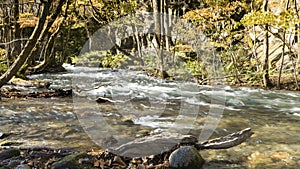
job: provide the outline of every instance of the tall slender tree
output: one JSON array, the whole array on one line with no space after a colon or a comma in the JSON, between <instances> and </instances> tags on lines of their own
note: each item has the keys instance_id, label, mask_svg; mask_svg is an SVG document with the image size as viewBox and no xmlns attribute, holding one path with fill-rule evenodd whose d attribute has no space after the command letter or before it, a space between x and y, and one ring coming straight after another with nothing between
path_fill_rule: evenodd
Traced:
<instances>
[{"instance_id":1,"label":"tall slender tree","mask_svg":"<svg viewBox=\"0 0 300 169\"><path fill-rule=\"evenodd\" d=\"M264 27L265 31L264 44L264 54L265 56L263 64L263 86L265 87L269 87L271 83L270 84L269 71L269 34L268 29L269 31L269 26L267 22ZM269 11L268 10L268 2L270 1L266 0L265 0L263 6L264 13L265 12Z\"/></svg>"}]
</instances>

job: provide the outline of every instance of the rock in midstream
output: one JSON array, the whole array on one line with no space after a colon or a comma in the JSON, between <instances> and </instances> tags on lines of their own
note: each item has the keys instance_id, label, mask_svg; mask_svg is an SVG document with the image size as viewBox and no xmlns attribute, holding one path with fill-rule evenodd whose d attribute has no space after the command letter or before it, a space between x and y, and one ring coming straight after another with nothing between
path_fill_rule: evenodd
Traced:
<instances>
[{"instance_id":1,"label":"rock in midstream","mask_svg":"<svg viewBox=\"0 0 300 169\"><path fill-rule=\"evenodd\" d=\"M169 158L169 163L172 168L177 169L198 169L202 168L202 167L205 162L204 160L199 153L197 149L192 146L183 146L172 152Z\"/></svg>"}]
</instances>

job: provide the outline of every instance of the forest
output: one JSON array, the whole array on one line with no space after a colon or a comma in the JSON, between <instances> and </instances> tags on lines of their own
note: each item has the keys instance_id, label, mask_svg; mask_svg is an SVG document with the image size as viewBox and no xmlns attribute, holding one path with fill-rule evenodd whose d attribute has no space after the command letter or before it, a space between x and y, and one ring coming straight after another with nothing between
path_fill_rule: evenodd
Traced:
<instances>
[{"instance_id":1,"label":"forest","mask_svg":"<svg viewBox=\"0 0 300 169\"><path fill-rule=\"evenodd\" d=\"M1 19L0 41L1 87L5 84L14 76L25 78L26 74L30 74L53 71L61 71L60 67L64 63L74 64L85 42L100 28L117 19L143 11L164 13L188 20L210 40L210 45L220 61L225 80L231 85L244 86L255 86L280 89L299 90L298 78L300 64L299 47L299 4L296 0L274 1L252 0L232 1L222 0L218 2L207 0L171 1L126 1L118 0L108 1L94 0L40 1L13 0L9 1L2 1L0 13ZM154 47L166 51L175 51L173 58L180 58L184 60L195 80L201 84L207 84L210 80L205 69L205 63L193 48L189 45L179 41L175 41L168 37L164 39L163 35L156 35L152 43ZM103 67L120 67L120 63L133 56L133 52L142 50L143 43L152 40L138 32L136 36L125 39L112 49L110 49L104 59L99 59L99 65ZM156 74L164 78L174 76L168 70L163 68L163 56L156 56L161 58L157 60L155 67L163 73ZM166 21L165 25L156 24L154 30L162 27L161 31L168 33L170 25ZM128 39L132 39L127 49L122 49L122 44L127 43Z\"/></svg>"}]
</instances>

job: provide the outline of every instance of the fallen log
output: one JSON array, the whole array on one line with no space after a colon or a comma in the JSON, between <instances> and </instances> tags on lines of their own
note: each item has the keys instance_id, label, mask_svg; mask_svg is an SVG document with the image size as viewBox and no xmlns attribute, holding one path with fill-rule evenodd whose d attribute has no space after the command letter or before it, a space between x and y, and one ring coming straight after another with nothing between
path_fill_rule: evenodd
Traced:
<instances>
[{"instance_id":1,"label":"fallen log","mask_svg":"<svg viewBox=\"0 0 300 169\"><path fill-rule=\"evenodd\" d=\"M253 133L250 128L246 128L246 129L230 134L226 136L209 140L202 142L198 142L198 140L195 136L189 135L183 135L176 133L163 133L156 135L148 136L136 139L125 144L123 144L115 148L109 149L113 153L121 156L134 157L139 157L152 155L159 154L163 154L171 152L183 145L187 145L194 146L197 150L210 149L225 149L236 146L240 144L250 137Z\"/></svg>"},{"instance_id":2,"label":"fallen log","mask_svg":"<svg viewBox=\"0 0 300 169\"><path fill-rule=\"evenodd\" d=\"M242 143L247 139L253 134L254 134L251 130L251 128L247 128L238 132L233 133L226 136L209 140L199 143L195 144L195 146L198 150L207 149L225 149L233 147L238 145Z\"/></svg>"},{"instance_id":3,"label":"fallen log","mask_svg":"<svg viewBox=\"0 0 300 169\"><path fill-rule=\"evenodd\" d=\"M8 83L9 84L18 86L29 87L44 88L49 88L49 87L51 83L49 82L40 81L36 80L26 80L19 78L15 78L11 79Z\"/></svg>"}]
</instances>

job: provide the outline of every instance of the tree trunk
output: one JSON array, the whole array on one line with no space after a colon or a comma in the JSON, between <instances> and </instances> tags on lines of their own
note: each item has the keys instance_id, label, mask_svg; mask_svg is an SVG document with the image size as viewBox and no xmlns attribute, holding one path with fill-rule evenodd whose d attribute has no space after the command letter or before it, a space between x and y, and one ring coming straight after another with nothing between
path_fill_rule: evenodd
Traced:
<instances>
[{"instance_id":1,"label":"tree trunk","mask_svg":"<svg viewBox=\"0 0 300 169\"><path fill-rule=\"evenodd\" d=\"M12 57L15 57L19 55L21 51L21 43L20 38L21 40L21 35L20 24L18 23L19 17L19 0L15 0L12 2L14 2L13 6L14 20L14 41L12 51L11 53Z\"/></svg>"},{"instance_id":2,"label":"tree trunk","mask_svg":"<svg viewBox=\"0 0 300 169\"><path fill-rule=\"evenodd\" d=\"M6 5L7 5L3 10L3 15L4 19L3 17L4 33L4 38L6 54L8 68L13 62L13 59L11 55L11 39L12 41L11 34L12 30L11 32L12 27L11 29L10 11L10 6L9 8L7 3Z\"/></svg>"},{"instance_id":3,"label":"tree trunk","mask_svg":"<svg viewBox=\"0 0 300 169\"><path fill-rule=\"evenodd\" d=\"M265 87L269 87L271 83L270 84L269 73L269 34L268 32L269 26L267 23L265 26L265 30L264 47L264 51L265 57L263 65L263 86ZM263 6L265 13L268 9L268 0L265 0L264 2L264 6Z\"/></svg>"},{"instance_id":4,"label":"tree trunk","mask_svg":"<svg viewBox=\"0 0 300 169\"><path fill-rule=\"evenodd\" d=\"M5 84L15 75L16 75L18 71L26 61L30 55L43 29L44 25L46 21L46 17L47 17L50 11L50 7L52 2L52 0L50 0L46 2L45 1L43 9L42 14L32 34L27 42L25 46L18 57L15 61L8 69L0 78L0 88Z\"/></svg>"},{"instance_id":5,"label":"tree trunk","mask_svg":"<svg viewBox=\"0 0 300 169\"><path fill-rule=\"evenodd\" d=\"M39 38L38 42L40 42L48 36L49 37L48 40L42 50L41 55L43 58L44 59L42 63L34 67L32 73L39 73L44 71L47 67L48 66L51 59L49 58L52 56L50 56L52 48L53 47L55 38L59 32L61 24L58 24L57 29L55 32L50 35L50 34L49 30L55 21L62 10L62 7L66 0L61 0L57 6L55 11L54 14L53 14L45 27L42 32L43 32ZM31 56L29 57L33 57L35 56Z\"/></svg>"},{"instance_id":6,"label":"tree trunk","mask_svg":"<svg viewBox=\"0 0 300 169\"><path fill-rule=\"evenodd\" d=\"M299 90L298 77L297 78L299 71L300 73L300 35L299 30L300 26L299 24L295 24L295 43L297 43L298 50L297 51L297 59L294 71L294 75L297 89ZM299 10L299 9L297 5L299 4L298 0L294 0L294 7L297 15L297 19L300 19Z\"/></svg>"},{"instance_id":7,"label":"tree trunk","mask_svg":"<svg viewBox=\"0 0 300 169\"><path fill-rule=\"evenodd\" d=\"M285 30L283 34L283 39L284 41L282 43L282 47L281 62L279 72L278 78L277 81L277 88L280 89L280 84L282 72L284 61L285 46L286 45L285 41L286 37L285 39L286 34Z\"/></svg>"},{"instance_id":8,"label":"tree trunk","mask_svg":"<svg viewBox=\"0 0 300 169\"><path fill-rule=\"evenodd\" d=\"M170 24L171 19L170 17L171 15L169 13L169 1L167 0L163 0L165 1L164 12L164 23L165 33L166 49L169 53L170 52L171 40L171 33L170 26L171 22Z\"/></svg>"},{"instance_id":9,"label":"tree trunk","mask_svg":"<svg viewBox=\"0 0 300 169\"><path fill-rule=\"evenodd\" d=\"M158 75L162 78L166 78L166 74L164 68L164 55L163 51L164 49L163 42L165 39L163 38L164 32L164 11L165 1L163 1L153 0L153 4L154 20L154 43L154 48L156 49L157 61Z\"/></svg>"},{"instance_id":10,"label":"tree trunk","mask_svg":"<svg viewBox=\"0 0 300 169\"><path fill-rule=\"evenodd\" d=\"M159 73L160 77L165 78L164 73L164 58L165 60L164 55L164 43L165 45L164 40L165 40L164 37L165 28L164 24L165 26L164 17L165 13L164 12L165 0L161 0L160 2L159 9L159 14L160 12L159 16L160 24L159 47L159 71L160 69Z\"/></svg>"},{"instance_id":11,"label":"tree trunk","mask_svg":"<svg viewBox=\"0 0 300 169\"><path fill-rule=\"evenodd\" d=\"M143 60L142 47L141 39L136 25L134 25L132 26L134 33L134 35L136 43L138 55L141 60ZM143 61L142 63L141 63L143 67L144 65Z\"/></svg>"},{"instance_id":12,"label":"tree trunk","mask_svg":"<svg viewBox=\"0 0 300 169\"><path fill-rule=\"evenodd\" d=\"M32 73L39 73L43 72L47 68L51 61L51 57L53 57L53 50L55 39L57 36L59 32L60 27L60 25L54 33L52 33L52 34L49 38L45 46L44 52L43 53L43 57L44 59L42 63L33 68L34 72Z\"/></svg>"},{"instance_id":13,"label":"tree trunk","mask_svg":"<svg viewBox=\"0 0 300 169\"><path fill-rule=\"evenodd\" d=\"M282 50L281 59L281 63L279 71L279 73L277 81L277 88L280 89L281 78L282 72L284 61L285 50L286 42L285 43L286 39L286 30L284 30L283 35ZM289 0L287 0L285 10L288 10L289 6Z\"/></svg>"},{"instance_id":14,"label":"tree trunk","mask_svg":"<svg viewBox=\"0 0 300 169\"><path fill-rule=\"evenodd\" d=\"M160 71L161 69L160 70L161 64L161 49L160 51L161 46L160 39L161 41L161 36L160 32L161 30L160 13L160 9L159 11L160 5L159 6L160 1L158 0L153 0L153 4L154 20L154 36L153 41L154 47L156 51L157 57L157 66Z\"/></svg>"}]
</instances>

